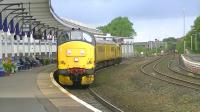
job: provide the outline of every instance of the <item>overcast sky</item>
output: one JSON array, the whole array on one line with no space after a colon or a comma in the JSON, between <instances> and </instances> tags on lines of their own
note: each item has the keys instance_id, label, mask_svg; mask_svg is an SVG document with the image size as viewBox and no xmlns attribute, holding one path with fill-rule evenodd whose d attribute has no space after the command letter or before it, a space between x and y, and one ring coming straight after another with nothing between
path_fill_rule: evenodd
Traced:
<instances>
[{"instance_id":1,"label":"overcast sky","mask_svg":"<svg viewBox=\"0 0 200 112\"><path fill-rule=\"evenodd\" d=\"M133 26L137 33L137 36L135 37L135 41L146 41L153 40L157 38L161 40L164 38L171 36L180 37L182 36L184 31L183 24L183 12L185 12L186 18L186 32L189 31L192 24L196 17L200 15L200 0L52 0L52 5L55 11L59 16L75 20L94 26L104 25L108 23L113 19L119 16L127 16L133 22L134 26Z\"/></svg>"}]
</instances>

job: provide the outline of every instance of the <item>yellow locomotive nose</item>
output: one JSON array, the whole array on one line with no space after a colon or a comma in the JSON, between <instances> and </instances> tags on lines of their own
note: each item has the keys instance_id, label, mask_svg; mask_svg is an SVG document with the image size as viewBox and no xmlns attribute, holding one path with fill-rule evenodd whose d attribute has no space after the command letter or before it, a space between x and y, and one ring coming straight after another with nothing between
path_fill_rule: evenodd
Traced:
<instances>
[{"instance_id":1,"label":"yellow locomotive nose","mask_svg":"<svg viewBox=\"0 0 200 112\"><path fill-rule=\"evenodd\" d=\"M69 41L71 42L67 42L59 46L58 47L58 68L60 75L60 83L69 85L73 84L74 81L80 81L82 85L92 84L90 83L92 83L94 79L92 75L94 75L94 71L95 65L94 61L95 55L95 50L93 45L86 42L78 41ZM68 82L63 82L66 81ZM63 79L64 78L66 79Z\"/></svg>"},{"instance_id":2,"label":"yellow locomotive nose","mask_svg":"<svg viewBox=\"0 0 200 112\"><path fill-rule=\"evenodd\" d=\"M92 45L88 45L87 44L88 43L77 42L69 42L71 43L67 43L66 42L65 47L60 47L59 51L63 52L58 54L58 59L60 63L58 67L60 69L78 68L82 68L89 69L94 68L94 59L92 59L94 54L91 53L92 50L94 53L94 49ZM82 45L81 47L81 43L86 45ZM82 47L85 46L85 48ZM70 45L71 44L73 45ZM68 46L70 47L67 47Z\"/></svg>"}]
</instances>

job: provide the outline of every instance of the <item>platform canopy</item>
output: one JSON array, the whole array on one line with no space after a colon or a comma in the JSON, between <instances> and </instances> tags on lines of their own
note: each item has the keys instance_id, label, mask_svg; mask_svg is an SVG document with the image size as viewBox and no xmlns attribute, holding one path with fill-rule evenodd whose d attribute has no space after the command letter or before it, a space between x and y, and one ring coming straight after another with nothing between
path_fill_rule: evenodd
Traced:
<instances>
[{"instance_id":1,"label":"platform canopy","mask_svg":"<svg viewBox=\"0 0 200 112\"><path fill-rule=\"evenodd\" d=\"M80 24L77 23L66 19L64 20L57 16L53 9L51 4L51 0L1 0L0 5L1 16L0 20L1 19L0 23L3 25L0 25L0 31L2 26L5 28L5 26L3 26L7 22L8 25L6 25L7 27L11 27L7 29L12 30L12 26L14 26L15 30L14 32L18 31L20 28L26 31L26 30L31 29L36 28L40 30L43 29L41 30L53 33L51 32L61 31L59 32L69 31L73 28L78 29L80 28L81 30L94 34L102 34L102 32L101 31L94 28L88 27L84 25ZM17 23L19 28L16 28ZM5 21L6 18L6 22Z\"/></svg>"}]
</instances>

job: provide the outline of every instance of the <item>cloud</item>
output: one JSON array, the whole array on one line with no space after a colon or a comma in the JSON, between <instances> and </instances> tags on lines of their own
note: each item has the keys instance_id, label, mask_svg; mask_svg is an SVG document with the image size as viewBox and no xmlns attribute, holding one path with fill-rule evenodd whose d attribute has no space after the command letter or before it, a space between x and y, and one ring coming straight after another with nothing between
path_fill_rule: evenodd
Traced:
<instances>
[{"instance_id":1,"label":"cloud","mask_svg":"<svg viewBox=\"0 0 200 112\"><path fill-rule=\"evenodd\" d=\"M138 35L135 37L135 41L138 42L153 40L157 39L161 40L168 37L172 37L179 38L183 36L184 35L183 18L168 18L166 19L159 19L145 20L141 20L135 21L135 28ZM196 19L196 17L187 17L186 20L186 32L190 30L191 26L193 23L194 19Z\"/></svg>"},{"instance_id":2,"label":"cloud","mask_svg":"<svg viewBox=\"0 0 200 112\"><path fill-rule=\"evenodd\" d=\"M185 10L186 20L186 31L189 31L190 27L193 23L194 19L198 16L200 16L200 0L52 0L52 4L56 13L60 16L79 21L87 24L91 24L94 26L105 25L113 19L119 16L127 16L134 23L134 27L138 35L136 38L136 41L143 41L154 40L154 38L158 38L162 39L170 36L181 37L183 34L183 10Z\"/></svg>"},{"instance_id":3,"label":"cloud","mask_svg":"<svg viewBox=\"0 0 200 112\"><path fill-rule=\"evenodd\" d=\"M198 0L122 0L70 0L52 0L55 10L58 14L59 15L63 17L67 17L88 23L102 23L106 21L110 20L118 16L127 16L132 18L141 19L169 18L173 18L180 17L183 15L183 9L185 9L185 12L187 16L193 16L200 15L200 1Z\"/></svg>"}]
</instances>

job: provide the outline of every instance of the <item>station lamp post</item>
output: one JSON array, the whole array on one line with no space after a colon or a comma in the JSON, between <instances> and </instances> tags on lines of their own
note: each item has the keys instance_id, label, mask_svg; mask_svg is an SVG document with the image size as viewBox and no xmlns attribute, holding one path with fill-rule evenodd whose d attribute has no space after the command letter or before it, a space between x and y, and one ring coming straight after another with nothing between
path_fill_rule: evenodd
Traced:
<instances>
[{"instance_id":1,"label":"station lamp post","mask_svg":"<svg viewBox=\"0 0 200 112\"><path fill-rule=\"evenodd\" d=\"M36 48L36 40L35 42L36 38L34 37L35 35L35 31L36 27L40 25L40 21L34 21L32 24L31 30L32 34L32 36L34 43L34 49L33 47L34 51L33 49L34 54L33 52L34 56L36 56L37 53Z\"/></svg>"},{"instance_id":2,"label":"station lamp post","mask_svg":"<svg viewBox=\"0 0 200 112\"><path fill-rule=\"evenodd\" d=\"M197 47L199 51L200 49L200 41L199 43L200 39L200 32L197 33L197 39L198 37L197 42L198 40L198 44Z\"/></svg>"},{"instance_id":3,"label":"station lamp post","mask_svg":"<svg viewBox=\"0 0 200 112\"><path fill-rule=\"evenodd\" d=\"M191 43L190 41L191 45L191 51L193 51L193 33L191 36Z\"/></svg>"},{"instance_id":4,"label":"station lamp post","mask_svg":"<svg viewBox=\"0 0 200 112\"><path fill-rule=\"evenodd\" d=\"M197 46L196 40L197 42L196 37L197 39L196 35L196 31L193 26L192 31L193 29L193 35L192 33L190 41L191 47L191 51L196 51L196 44ZM194 42L194 47L193 45ZM193 50L193 48L194 48L194 49Z\"/></svg>"},{"instance_id":5,"label":"station lamp post","mask_svg":"<svg viewBox=\"0 0 200 112\"><path fill-rule=\"evenodd\" d=\"M185 39L183 44L184 48L184 54L188 53L186 51L186 45L187 43Z\"/></svg>"},{"instance_id":6,"label":"station lamp post","mask_svg":"<svg viewBox=\"0 0 200 112\"><path fill-rule=\"evenodd\" d=\"M53 43L52 45L53 41L52 43L53 37L52 33L54 29L54 27L49 27L49 32L47 34L49 38L47 38L49 45L49 59L52 59L52 47Z\"/></svg>"},{"instance_id":7,"label":"station lamp post","mask_svg":"<svg viewBox=\"0 0 200 112\"><path fill-rule=\"evenodd\" d=\"M198 44L197 40L198 36L198 33L196 33L195 36L195 51L199 50L198 49Z\"/></svg>"}]
</instances>

